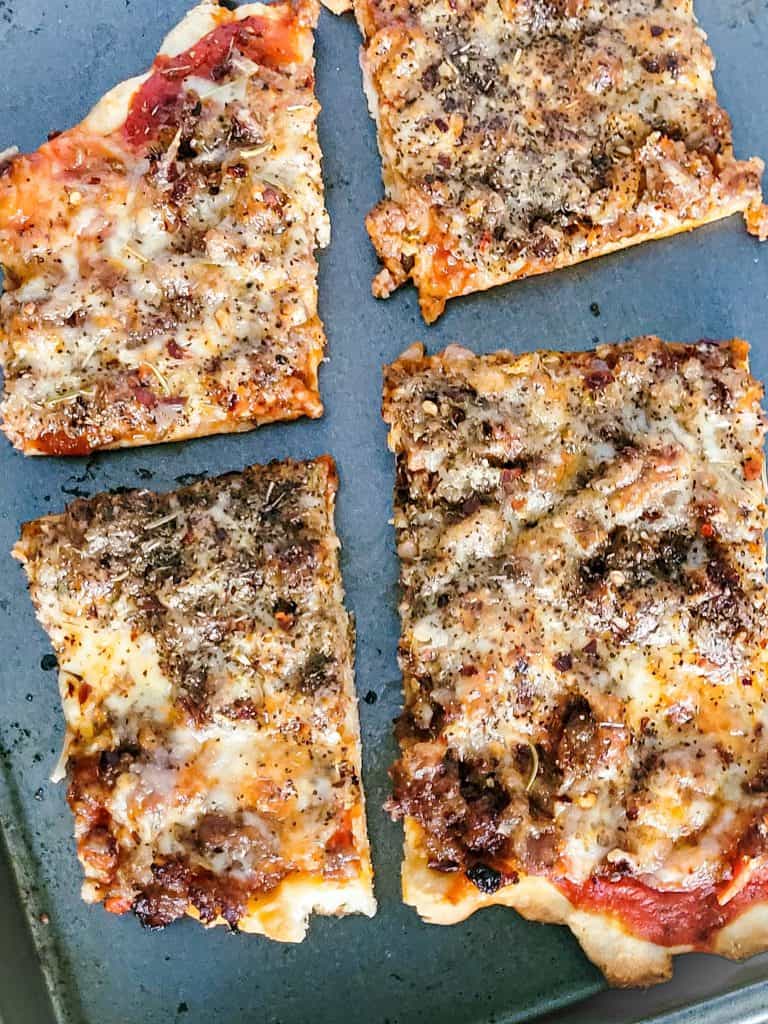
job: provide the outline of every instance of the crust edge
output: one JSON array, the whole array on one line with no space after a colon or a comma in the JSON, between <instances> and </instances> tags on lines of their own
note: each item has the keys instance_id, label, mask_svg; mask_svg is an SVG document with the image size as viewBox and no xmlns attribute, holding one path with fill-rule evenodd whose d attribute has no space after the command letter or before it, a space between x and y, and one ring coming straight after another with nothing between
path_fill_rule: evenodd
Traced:
<instances>
[{"instance_id":1,"label":"crust edge","mask_svg":"<svg viewBox=\"0 0 768 1024\"><path fill-rule=\"evenodd\" d=\"M427 924L448 925L460 923L487 906L507 906L527 919L541 923L565 925L570 929L586 955L601 971L612 988L647 987L669 980L673 973L673 956L695 951L695 947L688 945L666 947L630 934L608 914L577 909L550 881L537 876L521 875L517 884L504 887L494 894L485 894L464 889L456 895L450 891L455 884L454 876L433 871L428 867L421 826L412 819L406 817L402 882L402 898ZM768 902L761 902L752 906L712 936L711 952L732 960L744 959L768 949Z\"/></svg>"},{"instance_id":2,"label":"crust edge","mask_svg":"<svg viewBox=\"0 0 768 1024\"><path fill-rule=\"evenodd\" d=\"M521 267L506 273L488 273L459 289L441 294L430 290L430 277L411 274L404 275L401 266L385 254L392 247L387 241L385 229L381 229L378 222L387 217L386 208L391 206L404 211L404 206L390 199L383 199L368 214L366 225L371 241L382 266L374 281L373 289L376 297L385 298L410 278L417 290L420 309L426 324L432 324L442 315L449 300L485 291L520 280L562 270L648 242L661 240L692 231L740 213L744 216L750 233L762 239L767 228L762 226L768 215L758 218L754 198L740 195L727 203L713 204L702 217L671 221L659 228L650 229L590 246L588 251L575 257L561 258L551 262L527 261ZM756 173L762 173L762 162L758 157L742 163ZM392 286L381 290L382 275L386 275Z\"/></svg>"}]
</instances>

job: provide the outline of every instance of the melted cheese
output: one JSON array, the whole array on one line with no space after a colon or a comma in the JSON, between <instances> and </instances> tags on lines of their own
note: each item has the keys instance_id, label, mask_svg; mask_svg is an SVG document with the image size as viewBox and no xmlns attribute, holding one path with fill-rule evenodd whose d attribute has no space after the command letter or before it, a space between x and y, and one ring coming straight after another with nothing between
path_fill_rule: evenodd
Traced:
<instances>
[{"instance_id":1,"label":"melted cheese","mask_svg":"<svg viewBox=\"0 0 768 1024\"><path fill-rule=\"evenodd\" d=\"M152 72L116 87L81 124L44 145L36 153L11 159L0 178L0 257L6 269L6 293L0 301L0 348L5 370L4 430L28 454L76 452L244 429L270 420L322 413L316 378L325 340L317 312L315 249L329 242L315 124L319 107L313 93L312 27L317 10L250 4L231 12L204 3L194 10L165 43ZM290 30L298 52L293 60L261 65L233 46L213 78L190 74L181 84L173 123L153 130L139 145L127 135L126 121L141 97L183 40L187 48L202 47L217 29L262 18L264 39Z\"/></svg>"},{"instance_id":2,"label":"melted cheese","mask_svg":"<svg viewBox=\"0 0 768 1024\"><path fill-rule=\"evenodd\" d=\"M629 872L653 888L677 890L715 884L730 892L734 853L764 812L763 774L768 763L766 665L762 626L765 606L765 491L759 387L747 373L745 344L683 346L647 338L590 353L475 356L455 347L429 359L415 346L385 371L384 414L399 467L394 516L403 583L401 656L406 696L394 804L406 817L432 861L467 870L477 863L582 883L594 875ZM458 792L448 785L458 763ZM439 816L445 800L449 826Z\"/></svg>"},{"instance_id":3,"label":"melted cheese","mask_svg":"<svg viewBox=\"0 0 768 1024\"><path fill-rule=\"evenodd\" d=\"M332 518L335 477L328 459L304 464L273 464L162 496L143 492L76 503L67 513L28 524L16 551L28 571L33 599L59 657L62 700L67 726L66 754L80 858L85 871L83 897L122 911L132 906L151 924L184 910L211 923L236 918L239 926L293 942L303 936L309 912L375 911L360 776L359 732L353 683L349 620L344 609Z\"/></svg>"},{"instance_id":4,"label":"melted cheese","mask_svg":"<svg viewBox=\"0 0 768 1024\"><path fill-rule=\"evenodd\" d=\"M741 210L748 210L756 233L764 230L760 190L761 160L738 162L733 157L729 123L717 100L712 80L713 58L690 4L669 0L601 0L456 3L452 0L354 0L363 39L363 70L382 157L385 198L368 216L367 227L384 268L374 281L374 294L384 297L410 277L415 282L426 321L439 317L448 298L573 263L650 238L666 235Z\"/></svg>"}]
</instances>

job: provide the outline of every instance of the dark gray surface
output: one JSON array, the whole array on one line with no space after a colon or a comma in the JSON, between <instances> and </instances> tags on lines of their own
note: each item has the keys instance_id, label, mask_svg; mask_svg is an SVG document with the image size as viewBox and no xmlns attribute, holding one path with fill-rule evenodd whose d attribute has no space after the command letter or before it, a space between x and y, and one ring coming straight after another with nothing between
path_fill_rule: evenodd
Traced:
<instances>
[{"instance_id":1,"label":"dark gray surface","mask_svg":"<svg viewBox=\"0 0 768 1024\"><path fill-rule=\"evenodd\" d=\"M327 326L330 359L320 379L327 412L323 420L271 427L249 434L98 456L92 460L26 460L0 441L0 477L5 482L0 521L0 683L3 695L0 732L6 770L0 786L0 811L53 997L62 1015L96 1024L248 1021L293 1024L351 1021L404 1024L425 1019L458 1022L518 1020L599 989L598 976L565 929L525 923L511 912L493 909L448 930L423 925L399 899L400 832L379 810L387 792L386 767L394 753L389 724L398 707L396 572L389 519L392 468L379 415L381 365L419 337L433 350L455 340L483 352L504 346L519 350L540 346L575 348L652 331L670 339L743 335L753 341L755 373L768 380L768 252L746 235L738 219L452 304L435 327L424 327L411 289L382 304L370 298L370 279L377 265L364 233L363 216L381 194L375 140L360 88L355 25L323 13L318 34L318 90L324 109L319 123L334 242L321 257L321 311ZM376 704L361 702L365 771L380 913L375 919L315 920L303 946L283 946L182 922L160 934L144 933L133 918L118 919L79 901L80 870L75 858L63 787L48 783L63 733L54 673L40 671L40 659L50 649L33 616L20 569L7 555L23 520L59 508L75 494L141 483L138 468L153 472L148 486L166 490L181 473L222 471L275 457L312 455L334 453L342 475L338 520L348 601L358 623L357 691L378 695ZM36 147L48 131L74 124L110 85L146 67L164 34L187 9L187 0L122 0L89 4L75 0L0 0L0 146ZM765 101L768 96L768 3L764 0L702 0L697 7L721 63L717 78L722 100L733 116L739 154L768 153ZM575 1022L628 1020L768 973L756 959L737 978L701 959L684 964L682 986L665 986L654 994L608 994L570 1018ZM44 1011L23 993L41 997L21 917L0 889L3 934L12 936L20 969L0 975L0 1006L9 1024L42 1024Z\"/></svg>"}]
</instances>

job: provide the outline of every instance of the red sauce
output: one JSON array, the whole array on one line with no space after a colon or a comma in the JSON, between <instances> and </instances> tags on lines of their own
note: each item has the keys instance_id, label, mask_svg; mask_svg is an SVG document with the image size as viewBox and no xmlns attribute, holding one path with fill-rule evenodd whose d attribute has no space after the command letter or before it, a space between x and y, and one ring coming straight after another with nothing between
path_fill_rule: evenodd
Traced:
<instances>
[{"instance_id":1,"label":"red sauce","mask_svg":"<svg viewBox=\"0 0 768 1024\"><path fill-rule=\"evenodd\" d=\"M343 877L348 874L350 865L359 863L359 857L355 844L352 813L348 810L344 812L340 825L325 844L326 861L324 867L324 872L327 877Z\"/></svg>"},{"instance_id":2,"label":"red sauce","mask_svg":"<svg viewBox=\"0 0 768 1024\"><path fill-rule=\"evenodd\" d=\"M135 145L151 141L163 126L176 123L185 79L192 76L214 80L227 74L230 54L236 50L255 62L272 68L300 61L302 57L298 27L295 20L268 18L256 15L224 24L210 32L189 49L172 57L161 55L155 59L154 71L134 96L123 129L126 139Z\"/></svg>"},{"instance_id":3,"label":"red sauce","mask_svg":"<svg viewBox=\"0 0 768 1024\"><path fill-rule=\"evenodd\" d=\"M34 449L43 454L58 456L81 456L90 454L98 442L92 442L86 434L71 435L61 430L45 431L34 440Z\"/></svg>"},{"instance_id":4,"label":"red sauce","mask_svg":"<svg viewBox=\"0 0 768 1024\"><path fill-rule=\"evenodd\" d=\"M127 913L131 909L132 901L129 897L120 896L116 897L108 897L104 902L104 907L108 912L119 915Z\"/></svg>"},{"instance_id":5,"label":"red sauce","mask_svg":"<svg viewBox=\"0 0 768 1024\"><path fill-rule=\"evenodd\" d=\"M691 946L702 951L710 948L712 934L747 910L752 903L768 899L768 865L756 873L744 888L722 907L716 898L720 887L707 886L685 891L658 891L634 878L593 877L584 883L576 883L563 879L554 880L558 887L574 905L582 909L616 915L632 934L663 946Z\"/></svg>"},{"instance_id":6,"label":"red sauce","mask_svg":"<svg viewBox=\"0 0 768 1024\"><path fill-rule=\"evenodd\" d=\"M325 848L327 854L339 854L344 855L355 852L354 836L351 828L348 824L344 824L336 830L327 842Z\"/></svg>"},{"instance_id":7,"label":"red sauce","mask_svg":"<svg viewBox=\"0 0 768 1024\"><path fill-rule=\"evenodd\" d=\"M442 235L435 240L430 269L430 277L431 293L443 298L464 294L467 290L471 289L476 272L473 266L463 261L455 254L447 237Z\"/></svg>"}]
</instances>

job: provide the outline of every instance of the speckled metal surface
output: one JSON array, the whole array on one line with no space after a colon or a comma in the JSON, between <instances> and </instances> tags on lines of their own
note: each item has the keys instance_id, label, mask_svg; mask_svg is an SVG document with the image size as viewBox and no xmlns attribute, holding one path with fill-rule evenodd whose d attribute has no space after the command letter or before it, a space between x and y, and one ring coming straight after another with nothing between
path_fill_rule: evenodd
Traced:
<instances>
[{"instance_id":1,"label":"speckled metal surface","mask_svg":"<svg viewBox=\"0 0 768 1024\"><path fill-rule=\"evenodd\" d=\"M380 367L418 337L434 349L455 340L480 351L541 346L575 348L652 331L670 339L743 335L752 340L754 371L768 381L768 256L735 219L680 237L454 303L435 327L424 327L410 289L378 305L369 294L376 262L364 232L363 217L381 193L375 140L360 86L356 25L323 12L317 42L320 131L334 242L321 256L321 307L331 347L321 381L327 412L323 420L267 428L254 433L74 460L27 460L0 442L0 643L2 776L0 810L21 900L16 906L3 865L0 1011L11 1024L42 1024L45 1018L43 977L59 1019L103 1024L240 1021L289 1024L358 1021L403 1024L428 1019L447 1023L522 1020L598 991L602 982L565 929L525 923L512 912L491 909L450 930L426 926L399 899L400 830L379 810L387 792L386 768L394 753L389 724L398 708L396 566L389 519L392 467L379 414ZM145 485L165 490L190 471L213 473L276 457L314 455L328 450L336 456L342 476L338 518L348 599L358 624L357 680L360 696L369 810L380 910L376 919L316 920L303 946L284 946L182 923L159 934L142 931L137 922L82 905L64 788L46 781L60 749L62 726L54 673L40 667L49 647L33 616L20 569L7 555L23 520L60 508L73 496L118 486ZM188 0L0 0L0 144L34 148L48 132L75 123L108 87L146 66L167 29L185 12ZM722 101L733 117L738 154L768 153L768 2L764 0L700 0L698 10L719 60L717 79ZM694 957L678 972L683 982L647 995L604 995L568 1016L571 1021L628 1021L737 986L738 994L679 1020L761 1020L762 991L740 987L768 975L765 957L738 968ZM38 954L24 942L30 926Z\"/></svg>"}]
</instances>

